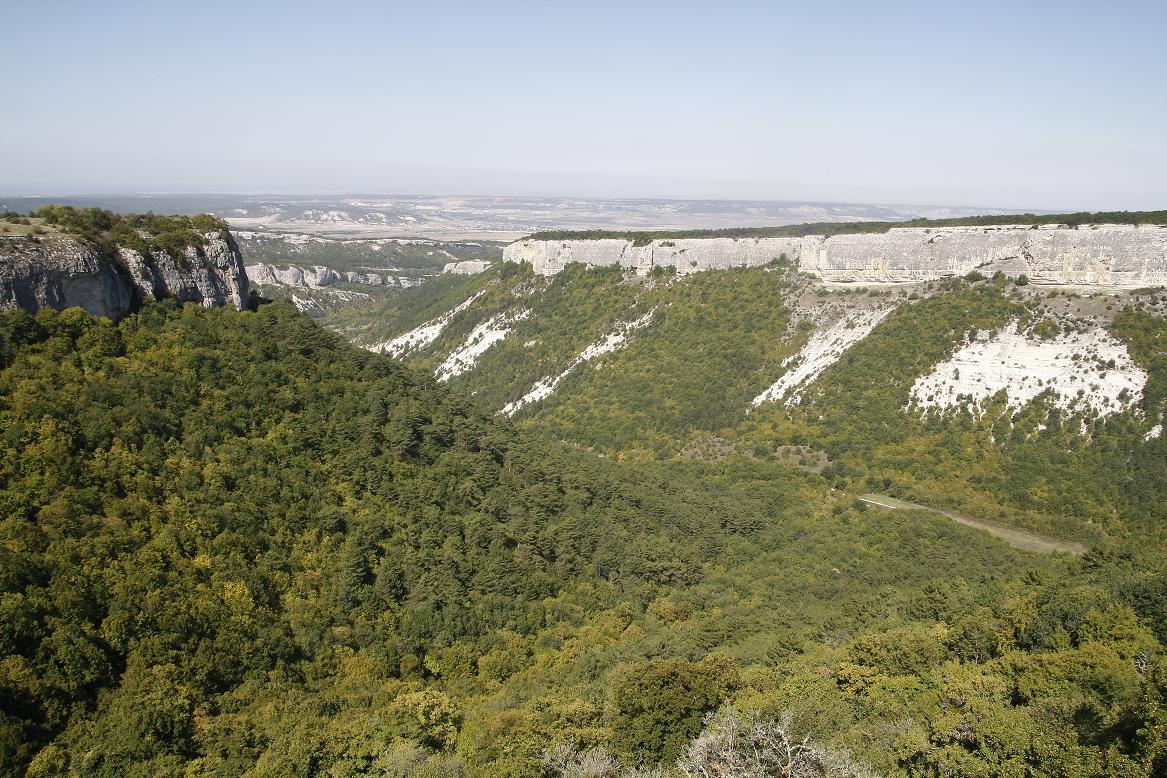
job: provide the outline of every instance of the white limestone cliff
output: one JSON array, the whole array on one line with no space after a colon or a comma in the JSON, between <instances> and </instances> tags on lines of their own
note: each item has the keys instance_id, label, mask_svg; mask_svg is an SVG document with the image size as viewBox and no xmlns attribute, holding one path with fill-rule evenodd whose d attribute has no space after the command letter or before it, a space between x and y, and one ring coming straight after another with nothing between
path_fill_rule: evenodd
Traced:
<instances>
[{"instance_id":1,"label":"white limestone cliff","mask_svg":"<svg viewBox=\"0 0 1167 778\"><path fill-rule=\"evenodd\" d=\"M173 297L184 302L196 302L205 307L230 305L239 310L247 303L250 287L238 247L230 233L208 233L203 236L206 243L200 247L186 247L182 257L175 257L164 251L152 251L148 257L132 249L121 248L119 252L137 287L139 299Z\"/></svg>"},{"instance_id":2,"label":"white limestone cliff","mask_svg":"<svg viewBox=\"0 0 1167 778\"><path fill-rule=\"evenodd\" d=\"M102 254L90 244L71 236L3 238L0 242L0 308L20 307L31 312L43 307L57 308L80 307L92 314L116 319L124 315L142 300L172 297L184 302L196 302L205 307L229 305L241 310L249 298L249 283L237 245L229 234L207 233L202 247L188 247L180 258L160 250L144 254L132 249L120 248L116 259Z\"/></svg>"},{"instance_id":3,"label":"white limestone cliff","mask_svg":"<svg viewBox=\"0 0 1167 778\"><path fill-rule=\"evenodd\" d=\"M318 265L310 267L291 265L284 267L272 264L262 263L246 266L248 279L255 285L281 286L304 289L321 289L340 283L346 283L369 286L406 288L418 284L415 279L369 272L341 271Z\"/></svg>"},{"instance_id":4,"label":"white limestone cliff","mask_svg":"<svg viewBox=\"0 0 1167 778\"><path fill-rule=\"evenodd\" d=\"M488 269L492 263L484 260L464 260L446 263L443 267L442 274L473 275L481 273Z\"/></svg>"},{"instance_id":5,"label":"white limestone cliff","mask_svg":"<svg viewBox=\"0 0 1167 778\"><path fill-rule=\"evenodd\" d=\"M504 261L530 263L538 274L553 275L575 261L590 267L617 265L644 275L656 267L674 268L681 274L716 269L762 266L783 255L800 269L830 283L909 283L963 275L975 270L990 274L1000 270L1011 276L1027 275L1032 283L1134 288L1167 284L1167 225L1086 225L1075 227L1062 225L892 228L885 233L861 233L830 236L736 238L701 238L657 240L642 246L626 239L569 240L522 240L505 247Z\"/></svg>"},{"instance_id":6,"label":"white limestone cliff","mask_svg":"<svg viewBox=\"0 0 1167 778\"><path fill-rule=\"evenodd\" d=\"M32 313L43 307L61 309L77 306L92 314L118 318L129 311L133 301L134 288L118 274L116 266L79 241L69 238L51 238L34 240L11 237L0 239L0 308L22 308Z\"/></svg>"}]
</instances>

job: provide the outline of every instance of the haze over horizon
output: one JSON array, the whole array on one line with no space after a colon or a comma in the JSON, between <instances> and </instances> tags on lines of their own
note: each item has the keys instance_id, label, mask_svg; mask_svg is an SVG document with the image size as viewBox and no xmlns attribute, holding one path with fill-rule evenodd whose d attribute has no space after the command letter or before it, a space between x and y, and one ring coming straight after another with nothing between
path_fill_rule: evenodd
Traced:
<instances>
[{"instance_id":1,"label":"haze over horizon","mask_svg":"<svg viewBox=\"0 0 1167 778\"><path fill-rule=\"evenodd\" d=\"M0 191L11 194L156 193L389 193L945 204L1054 211L1162 208L1167 199L1167 100L1161 100L1167 57L1157 38L1167 18L1163 3L1120 1L1103 13L1084 3L870 4L700 3L478 4L445 1L418 6L364 0L326 9L307 2L206 3L195 13L128 0L105 3L29 4L4 10L14 35L0 52L0 68L18 75L0 134Z\"/></svg>"}]
</instances>

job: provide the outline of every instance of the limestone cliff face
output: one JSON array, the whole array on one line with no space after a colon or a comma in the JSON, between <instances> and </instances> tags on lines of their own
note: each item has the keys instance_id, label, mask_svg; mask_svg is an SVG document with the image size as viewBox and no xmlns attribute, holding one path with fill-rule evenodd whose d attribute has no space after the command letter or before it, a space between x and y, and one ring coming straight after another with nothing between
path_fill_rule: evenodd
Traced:
<instances>
[{"instance_id":1,"label":"limestone cliff face","mask_svg":"<svg viewBox=\"0 0 1167 778\"><path fill-rule=\"evenodd\" d=\"M92 314L116 319L124 315L142 300L172 297L184 302L195 302L205 307L228 305L241 309L248 299L249 285L237 245L229 234L207 233L205 246L189 247L178 258L162 250L146 254L124 247L119 249L119 261L103 255L93 246L79 239L67 236L44 238L0 238L0 307L20 307L31 312L43 307L61 309L77 306Z\"/></svg>"},{"instance_id":2,"label":"limestone cliff face","mask_svg":"<svg viewBox=\"0 0 1167 778\"><path fill-rule=\"evenodd\" d=\"M894 228L885 233L859 233L828 237L714 238L659 240L640 247L624 239L548 241L518 241L504 249L505 261L531 263L538 274L553 275L574 261L590 266L618 265L645 274L654 267L672 267L682 274L714 269L761 266L784 255L802 270L829 282L900 283L932 280L979 270L988 274L1001 270L1012 276L1024 274L1038 284L1108 286L1125 289L1167 284L1167 225L1087 225L1074 228L1062 225L1030 226Z\"/></svg>"},{"instance_id":3,"label":"limestone cliff face","mask_svg":"<svg viewBox=\"0 0 1167 778\"><path fill-rule=\"evenodd\" d=\"M464 260L460 261L446 263L443 267L442 274L473 275L481 273L488 269L492 263L485 260Z\"/></svg>"},{"instance_id":4,"label":"limestone cliff face","mask_svg":"<svg viewBox=\"0 0 1167 778\"><path fill-rule=\"evenodd\" d=\"M1000 270L1011 276L1026 274L1034 283L1064 285L1092 285L1131 288L1167 284L1167 227L1152 225L1089 225L1073 228L1045 224L1037 229L1019 226L990 227L906 228L888 230L887 234L838 235L810 245L799 257L800 267L828 281L889 282L911 282L965 274L975 269L990 274Z\"/></svg>"},{"instance_id":5,"label":"limestone cliff face","mask_svg":"<svg viewBox=\"0 0 1167 778\"><path fill-rule=\"evenodd\" d=\"M61 309L78 306L93 314L117 318L128 312L133 300L133 288L120 274L114 264L102 258L88 246L72 238L54 238L35 241L23 238L2 238L0 242L0 308L20 307L32 313L43 306Z\"/></svg>"},{"instance_id":6,"label":"limestone cliff face","mask_svg":"<svg viewBox=\"0 0 1167 778\"><path fill-rule=\"evenodd\" d=\"M353 271L338 271L325 266L304 267L292 265L285 267L269 264L257 264L247 266L246 271L251 283L258 285L281 286L308 289L320 289L339 283L349 283L370 286L403 287L415 285L411 279L373 273L361 273Z\"/></svg>"}]
</instances>

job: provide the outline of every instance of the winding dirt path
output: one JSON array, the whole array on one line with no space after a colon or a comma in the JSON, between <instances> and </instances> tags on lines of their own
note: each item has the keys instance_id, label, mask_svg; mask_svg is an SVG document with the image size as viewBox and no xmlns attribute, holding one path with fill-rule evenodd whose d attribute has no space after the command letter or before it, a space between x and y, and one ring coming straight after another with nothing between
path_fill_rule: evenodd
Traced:
<instances>
[{"instance_id":1,"label":"winding dirt path","mask_svg":"<svg viewBox=\"0 0 1167 778\"><path fill-rule=\"evenodd\" d=\"M937 509L884 495L869 493L857 497L864 503L891 510L921 510L942 515L960 524L982 530L1018 549L1039 553L1054 553L1059 552L1079 555L1088 550L1082 544L1063 541L989 521L975 518L952 511Z\"/></svg>"}]
</instances>

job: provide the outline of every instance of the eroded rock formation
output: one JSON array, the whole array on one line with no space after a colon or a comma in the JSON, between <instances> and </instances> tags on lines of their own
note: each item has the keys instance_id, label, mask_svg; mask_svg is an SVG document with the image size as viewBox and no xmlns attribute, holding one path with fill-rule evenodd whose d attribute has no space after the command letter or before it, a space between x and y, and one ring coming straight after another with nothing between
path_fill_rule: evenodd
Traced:
<instances>
[{"instance_id":1,"label":"eroded rock formation","mask_svg":"<svg viewBox=\"0 0 1167 778\"><path fill-rule=\"evenodd\" d=\"M575 261L590 266L618 265L645 274L655 267L675 268L679 274L715 269L762 266L783 256L796 263L799 269L829 282L902 283L931 280L978 271L990 274L1000 270L1011 276L1027 275L1032 283L1135 288L1167 284L1167 226L1158 225L1010 226L893 228L884 233L863 233L828 236L740 238L707 238L658 240L641 246L624 239L542 241L524 239L505 248L505 261L531 263L538 274L553 275Z\"/></svg>"},{"instance_id":2,"label":"eroded rock formation","mask_svg":"<svg viewBox=\"0 0 1167 778\"><path fill-rule=\"evenodd\" d=\"M472 275L484 272L491 266L491 262L484 260L461 260L463 261L450 262L445 264L442 270L443 274L449 273L463 275Z\"/></svg>"},{"instance_id":3,"label":"eroded rock formation","mask_svg":"<svg viewBox=\"0 0 1167 778\"><path fill-rule=\"evenodd\" d=\"M249 283L238 248L229 234L207 233L204 246L186 248L181 257L159 250L145 254L122 246L113 258L85 241L69 236L37 237L11 237L0 239L0 307L20 307L33 313L44 306L59 309L78 306L92 314L118 319L143 300L172 297L184 302L195 302L205 307L231 305L238 309L246 304L249 294Z\"/></svg>"},{"instance_id":4,"label":"eroded rock formation","mask_svg":"<svg viewBox=\"0 0 1167 778\"><path fill-rule=\"evenodd\" d=\"M271 264L247 265L247 275L254 285L268 285L307 289L320 289L339 283L347 283L370 286L407 288L420 282L415 279L375 273L350 271L340 271L324 266L303 267L294 265L283 267Z\"/></svg>"}]
</instances>

